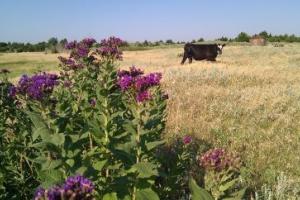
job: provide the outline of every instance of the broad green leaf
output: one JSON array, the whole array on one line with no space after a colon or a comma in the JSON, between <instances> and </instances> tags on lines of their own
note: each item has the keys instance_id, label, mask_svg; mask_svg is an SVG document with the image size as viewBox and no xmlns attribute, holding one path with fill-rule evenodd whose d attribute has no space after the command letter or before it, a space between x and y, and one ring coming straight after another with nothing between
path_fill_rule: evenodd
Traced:
<instances>
[{"instance_id":1,"label":"broad green leaf","mask_svg":"<svg viewBox=\"0 0 300 200\"><path fill-rule=\"evenodd\" d=\"M103 200L118 200L117 195L116 193L107 193L109 194L105 194L103 197Z\"/></svg>"},{"instance_id":2,"label":"broad green leaf","mask_svg":"<svg viewBox=\"0 0 300 200\"><path fill-rule=\"evenodd\" d=\"M94 163L93 164L93 168L99 171L101 171L107 162L107 160L101 160L103 161L98 161Z\"/></svg>"},{"instance_id":3,"label":"broad green leaf","mask_svg":"<svg viewBox=\"0 0 300 200\"><path fill-rule=\"evenodd\" d=\"M40 171L38 174L39 178L41 181L43 187L48 188L56 184L60 183L63 179L63 172L58 170L54 170L54 169L52 170Z\"/></svg>"},{"instance_id":4,"label":"broad green leaf","mask_svg":"<svg viewBox=\"0 0 300 200\"><path fill-rule=\"evenodd\" d=\"M138 177L141 178L147 178L153 176L158 176L158 173L157 166L154 164L146 162L140 162L142 163L138 163L132 166L132 169L136 170L138 173Z\"/></svg>"},{"instance_id":5,"label":"broad green leaf","mask_svg":"<svg viewBox=\"0 0 300 200\"><path fill-rule=\"evenodd\" d=\"M57 133L52 135L51 136L51 142L55 145L60 145L64 144L65 138L64 134L62 133Z\"/></svg>"},{"instance_id":6,"label":"broad green leaf","mask_svg":"<svg viewBox=\"0 0 300 200\"><path fill-rule=\"evenodd\" d=\"M150 151L160 145L164 144L165 142L163 139L162 141L158 141L146 143L147 150Z\"/></svg>"},{"instance_id":7,"label":"broad green leaf","mask_svg":"<svg viewBox=\"0 0 300 200\"><path fill-rule=\"evenodd\" d=\"M71 167L73 167L75 163L74 159L69 159L65 161L67 162L66 163Z\"/></svg>"},{"instance_id":8,"label":"broad green leaf","mask_svg":"<svg viewBox=\"0 0 300 200\"><path fill-rule=\"evenodd\" d=\"M136 200L159 200L159 196L151 189L150 188L148 189L138 190L136 193Z\"/></svg>"},{"instance_id":9,"label":"broad green leaf","mask_svg":"<svg viewBox=\"0 0 300 200\"><path fill-rule=\"evenodd\" d=\"M191 178L189 182L189 188L191 192L192 198L192 200L214 200L214 198L204 189L198 186L194 179Z\"/></svg>"}]
</instances>

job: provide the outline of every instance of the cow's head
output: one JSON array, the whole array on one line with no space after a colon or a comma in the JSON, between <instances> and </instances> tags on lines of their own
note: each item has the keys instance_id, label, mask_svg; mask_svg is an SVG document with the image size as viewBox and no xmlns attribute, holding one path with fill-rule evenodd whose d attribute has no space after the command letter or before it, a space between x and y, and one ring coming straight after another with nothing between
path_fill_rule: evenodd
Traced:
<instances>
[{"instance_id":1,"label":"cow's head","mask_svg":"<svg viewBox=\"0 0 300 200\"><path fill-rule=\"evenodd\" d=\"M226 47L226 44L217 44L217 53L221 55L222 54L222 50L225 45Z\"/></svg>"}]
</instances>

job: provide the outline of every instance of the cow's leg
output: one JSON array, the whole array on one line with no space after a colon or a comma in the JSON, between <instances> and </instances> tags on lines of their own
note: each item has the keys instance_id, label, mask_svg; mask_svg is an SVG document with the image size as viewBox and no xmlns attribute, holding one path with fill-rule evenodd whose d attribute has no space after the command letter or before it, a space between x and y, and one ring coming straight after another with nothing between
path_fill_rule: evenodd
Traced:
<instances>
[{"instance_id":1,"label":"cow's leg","mask_svg":"<svg viewBox=\"0 0 300 200\"><path fill-rule=\"evenodd\" d=\"M182 66L188 57L186 53L184 53L183 58L181 64L182 64Z\"/></svg>"},{"instance_id":2,"label":"cow's leg","mask_svg":"<svg viewBox=\"0 0 300 200\"><path fill-rule=\"evenodd\" d=\"M189 64L193 63L192 62L192 57L189 57Z\"/></svg>"}]
</instances>

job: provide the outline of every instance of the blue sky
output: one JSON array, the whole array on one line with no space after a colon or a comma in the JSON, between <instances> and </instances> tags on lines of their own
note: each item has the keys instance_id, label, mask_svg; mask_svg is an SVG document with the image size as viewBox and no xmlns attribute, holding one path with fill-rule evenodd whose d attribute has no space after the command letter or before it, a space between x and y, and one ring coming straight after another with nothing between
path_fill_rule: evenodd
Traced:
<instances>
[{"instance_id":1,"label":"blue sky","mask_svg":"<svg viewBox=\"0 0 300 200\"><path fill-rule=\"evenodd\" d=\"M0 0L0 41L34 42L47 40L52 36L60 38L77 39L81 39L84 37L92 37L99 39L112 35L117 36L129 41L135 41L169 39L186 41L202 37L206 39L214 39L222 36L231 37L235 36L242 31L252 34L265 30L274 34L282 34L284 33L300 35L300 0L294 0L193 0Z\"/></svg>"}]
</instances>

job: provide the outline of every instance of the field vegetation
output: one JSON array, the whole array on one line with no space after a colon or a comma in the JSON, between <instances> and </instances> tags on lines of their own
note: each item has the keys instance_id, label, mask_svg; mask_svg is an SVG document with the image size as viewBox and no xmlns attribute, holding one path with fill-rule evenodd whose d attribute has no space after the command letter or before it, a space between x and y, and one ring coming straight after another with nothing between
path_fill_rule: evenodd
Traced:
<instances>
[{"instance_id":1,"label":"field vegetation","mask_svg":"<svg viewBox=\"0 0 300 200\"><path fill-rule=\"evenodd\" d=\"M128 69L133 66L142 67L146 73L157 72L162 73L161 87L168 95L164 136L170 143L187 135L209 147L224 149L242 158L243 169L239 172L240 181L249 188L248 195L258 199L296 199L299 194L300 174L299 164L300 160L300 105L300 45L296 43L286 43L282 46L276 47L271 43L266 46L252 46L239 43L229 43L224 49L222 55L217 58L217 62L195 61L191 64L180 65L182 50L182 45L167 45L162 48L153 48L141 51L134 50L124 51L122 61L118 62L117 66L122 69ZM67 53L59 54L31 53L0 53L0 70L4 68L10 70L9 79L16 83L20 75L25 73L32 74L39 71L59 72L57 56L67 56ZM166 190L158 195L168 195ZM215 189L209 188L212 193Z\"/></svg>"}]
</instances>

